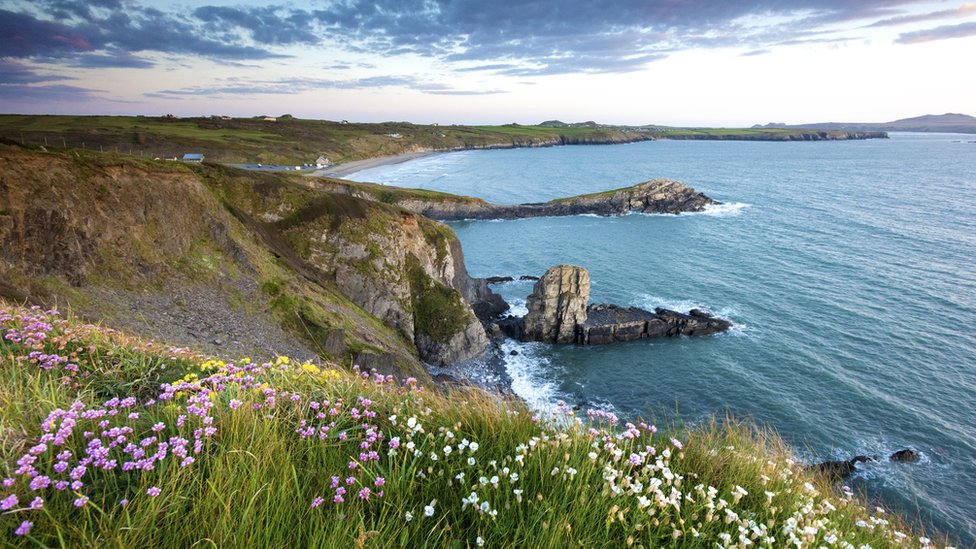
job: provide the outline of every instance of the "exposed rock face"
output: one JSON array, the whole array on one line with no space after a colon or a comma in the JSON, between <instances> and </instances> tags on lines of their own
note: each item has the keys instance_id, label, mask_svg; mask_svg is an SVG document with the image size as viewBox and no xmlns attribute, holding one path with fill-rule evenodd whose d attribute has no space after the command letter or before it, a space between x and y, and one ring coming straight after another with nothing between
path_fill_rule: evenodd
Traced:
<instances>
[{"instance_id":1,"label":"exposed rock face","mask_svg":"<svg viewBox=\"0 0 976 549\"><path fill-rule=\"evenodd\" d=\"M586 321L587 315L586 309L590 290L590 277L588 271L582 267L567 265L561 265L549 269L535 285L532 293L527 300L528 313L525 317L523 339L555 343L575 343L577 339L577 328Z\"/></svg>"},{"instance_id":2,"label":"exposed rock face","mask_svg":"<svg viewBox=\"0 0 976 549\"><path fill-rule=\"evenodd\" d=\"M891 462L914 462L918 461L920 457L919 457L918 453L910 449L902 449L891 454L889 458Z\"/></svg>"},{"instance_id":3,"label":"exposed rock face","mask_svg":"<svg viewBox=\"0 0 976 549\"><path fill-rule=\"evenodd\" d=\"M496 205L480 199L461 197L440 193L432 193L423 196L405 189L321 179L320 186L332 192L340 192L366 199L391 203L433 219L445 221L469 219L508 219L589 214L602 215L619 215L633 212L673 214L702 211L706 206L719 203L711 198L677 181L666 179L656 179L628 187L610 191L554 200L544 203L509 205Z\"/></svg>"}]
</instances>

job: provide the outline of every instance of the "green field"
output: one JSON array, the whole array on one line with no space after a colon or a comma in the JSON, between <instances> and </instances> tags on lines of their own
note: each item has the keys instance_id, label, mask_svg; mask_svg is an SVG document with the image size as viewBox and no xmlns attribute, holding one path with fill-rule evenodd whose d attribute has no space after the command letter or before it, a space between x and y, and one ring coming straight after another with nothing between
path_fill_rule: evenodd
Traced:
<instances>
[{"instance_id":1,"label":"green field","mask_svg":"<svg viewBox=\"0 0 976 549\"><path fill-rule=\"evenodd\" d=\"M657 139L805 140L818 133L807 130L783 129L630 127L591 125L562 125L530 126L511 124L501 126L417 125L406 122L356 123L298 119L286 116L270 122L260 118L233 118L211 117L189 118L158 117L21 115L0 115L0 138L23 144L51 148L76 148L154 158L173 158L188 153L203 153L209 161L227 163L258 163L296 165L314 163L321 154L336 163L424 150L434 151L570 144L620 143ZM821 132L843 138L847 132Z\"/></svg>"}]
</instances>

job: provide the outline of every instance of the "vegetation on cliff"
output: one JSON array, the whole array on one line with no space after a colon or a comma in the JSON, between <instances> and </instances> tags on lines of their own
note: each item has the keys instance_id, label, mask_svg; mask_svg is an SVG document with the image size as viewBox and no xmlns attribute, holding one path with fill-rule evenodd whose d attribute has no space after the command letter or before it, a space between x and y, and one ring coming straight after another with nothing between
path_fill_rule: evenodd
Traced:
<instances>
[{"instance_id":1,"label":"vegetation on cliff","mask_svg":"<svg viewBox=\"0 0 976 549\"><path fill-rule=\"evenodd\" d=\"M49 305L70 303L76 311L114 326L207 351L239 354L319 356L379 367L386 373L427 378L420 361L467 358L484 350L485 337L478 341L473 314L467 302L469 280L453 232L445 226L394 206L312 188L303 178L249 172L213 165L196 166L80 151L49 153L8 146L0 148L0 160L5 167L0 186L0 295ZM416 259L427 285L452 294L453 318L470 318L462 339L435 349L417 346L408 256Z\"/></svg>"},{"instance_id":2,"label":"vegetation on cliff","mask_svg":"<svg viewBox=\"0 0 976 549\"><path fill-rule=\"evenodd\" d=\"M870 509L848 490L836 490L797 465L776 436L733 423L665 433L644 422L622 424L615 415L593 410L580 417L564 406L541 418L522 405L473 390L459 390L448 395L420 388L417 383L331 364L296 363L284 358L265 363L208 359L69 320L54 312L0 304L0 537L6 546L243 547L415 547L516 546L565 547L754 546L845 547L929 546L929 542L880 509Z\"/></svg>"}]
</instances>

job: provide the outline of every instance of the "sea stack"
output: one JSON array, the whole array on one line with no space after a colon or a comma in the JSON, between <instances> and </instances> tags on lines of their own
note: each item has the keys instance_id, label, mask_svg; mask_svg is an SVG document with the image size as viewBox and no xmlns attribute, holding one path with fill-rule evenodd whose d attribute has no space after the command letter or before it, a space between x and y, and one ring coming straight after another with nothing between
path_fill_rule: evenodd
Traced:
<instances>
[{"instance_id":1,"label":"sea stack","mask_svg":"<svg viewBox=\"0 0 976 549\"><path fill-rule=\"evenodd\" d=\"M534 286L533 293L527 297L528 314L524 318L523 340L565 344L577 342L577 328L587 320L587 306L590 290L590 274L584 267L568 265L560 265L550 268Z\"/></svg>"}]
</instances>

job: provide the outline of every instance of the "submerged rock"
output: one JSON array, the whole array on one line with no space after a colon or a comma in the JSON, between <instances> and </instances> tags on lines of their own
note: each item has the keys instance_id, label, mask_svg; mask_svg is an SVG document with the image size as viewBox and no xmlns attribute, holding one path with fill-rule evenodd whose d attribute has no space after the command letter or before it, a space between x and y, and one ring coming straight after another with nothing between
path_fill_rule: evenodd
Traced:
<instances>
[{"instance_id":1,"label":"submerged rock","mask_svg":"<svg viewBox=\"0 0 976 549\"><path fill-rule=\"evenodd\" d=\"M903 449L893 453L889 456L889 460L893 462L917 462L920 458L919 454L913 450L909 449Z\"/></svg>"},{"instance_id":2,"label":"submerged rock","mask_svg":"<svg viewBox=\"0 0 976 549\"><path fill-rule=\"evenodd\" d=\"M857 463L879 462L881 458L859 455L847 460L830 460L815 464L809 467L809 469L819 472L835 480L841 480L853 474L857 469ZM917 462L920 458L918 453L910 449L902 449L891 454L888 459L892 462Z\"/></svg>"}]
</instances>

